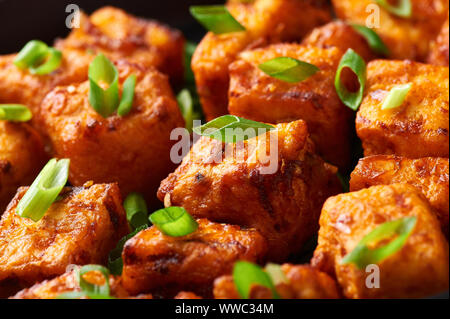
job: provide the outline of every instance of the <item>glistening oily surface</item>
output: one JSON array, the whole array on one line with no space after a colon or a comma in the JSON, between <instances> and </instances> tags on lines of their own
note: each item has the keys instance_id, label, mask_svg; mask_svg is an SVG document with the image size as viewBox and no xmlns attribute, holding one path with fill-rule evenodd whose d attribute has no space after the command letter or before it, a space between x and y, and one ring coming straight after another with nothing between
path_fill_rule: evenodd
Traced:
<instances>
[{"instance_id":1,"label":"glistening oily surface","mask_svg":"<svg viewBox=\"0 0 450 319\"><path fill-rule=\"evenodd\" d=\"M29 299L200 299L204 298L305 299L428 298L448 290L449 139L448 0L332 0L230 0L205 8L209 1L115 1L116 7L101 7L93 1L78 0L79 16L70 15L77 6L42 1L19 8L21 1L0 0L0 25L11 25L10 18L28 17L19 29L1 28L0 86L0 298ZM192 119L201 119L203 126L192 129ZM73 28L66 26L72 16ZM215 136L204 131L213 128Z\"/></svg>"}]
</instances>

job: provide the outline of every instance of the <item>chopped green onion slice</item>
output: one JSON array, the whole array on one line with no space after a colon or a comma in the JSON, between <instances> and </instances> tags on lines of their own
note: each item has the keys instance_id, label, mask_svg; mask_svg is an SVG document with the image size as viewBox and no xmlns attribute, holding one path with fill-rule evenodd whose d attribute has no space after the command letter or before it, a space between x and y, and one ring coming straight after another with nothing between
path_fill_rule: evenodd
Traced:
<instances>
[{"instance_id":1,"label":"chopped green onion slice","mask_svg":"<svg viewBox=\"0 0 450 319\"><path fill-rule=\"evenodd\" d=\"M19 53L14 61L14 63L18 68L23 69L29 69L32 74L43 75L48 74L52 72L57 69L61 65L62 59L62 52L53 48L48 47L44 42L37 40L29 41Z\"/></svg>"},{"instance_id":2,"label":"chopped green onion slice","mask_svg":"<svg viewBox=\"0 0 450 319\"><path fill-rule=\"evenodd\" d=\"M287 57L278 57L263 63L259 65L259 69L260 69L264 72L270 76L278 79L284 81L292 83L300 82L308 78L316 73L321 70L316 66L293 58Z\"/></svg>"},{"instance_id":3,"label":"chopped green onion slice","mask_svg":"<svg viewBox=\"0 0 450 319\"><path fill-rule=\"evenodd\" d=\"M123 265L122 254L123 248L126 242L137 234L141 231L147 228L148 228L148 224L145 224L135 229L134 231L127 235L121 238L114 249L109 253L108 260L108 267L111 273L115 275L121 275L122 273Z\"/></svg>"},{"instance_id":4,"label":"chopped green onion slice","mask_svg":"<svg viewBox=\"0 0 450 319\"><path fill-rule=\"evenodd\" d=\"M274 298L279 299L280 297L276 290L272 281L270 277L262 268L255 264L248 262L243 261L239 261L235 263L233 271L233 279L236 287L239 294L242 299L249 299L252 286L257 285L263 286L269 288L272 292Z\"/></svg>"},{"instance_id":5,"label":"chopped green onion slice","mask_svg":"<svg viewBox=\"0 0 450 319\"><path fill-rule=\"evenodd\" d=\"M246 30L231 14L225 6L217 5L213 5L211 6L191 6L190 11L193 17L208 30L216 34L221 34L242 31Z\"/></svg>"},{"instance_id":6,"label":"chopped green onion slice","mask_svg":"<svg viewBox=\"0 0 450 319\"><path fill-rule=\"evenodd\" d=\"M403 18L408 18L412 16L412 7L411 0L398 0L398 5L396 6L391 5L388 0L375 0L378 5L379 5L388 11L388 12Z\"/></svg>"},{"instance_id":7,"label":"chopped green onion slice","mask_svg":"<svg viewBox=\"0 0 450 319\"><path fill-rule=\"evenodd\" d=\"M14 63L18 68L22 69L26 69L30 67L34 66L40 63L44 60L48 53L49 47L44 42L37 40L32 40L27 43L18 54L15 59Z\"/></svg>"},{"instance_id":8,"label":"chopped green onion slice","mask_svg":"<svg viewBox=\"0 0 450 319\"><path fill-rule=\"evenodd\" d=\"M32 114L30 110L25 106L20 104L0 104L0 120L4 120L16 122L26 122L32 119Z\"/></svg>"},{"instance_id":9,"label":"chopped green onion slice","mask_svg":"<svg viewBox=\"0 0 450 319\"><path fill-rule=\"evenodd\" d=\"M403 247L413 230L417 220L417 217L406 217L384 223L377 227L362 239L355 248L342 259L340 263L343 264L353 263L360 269L365 269L367 265L376 264L391 256ZM397 237L388 243L376 249L371 248L368 246L391 238L395 236Z\"/></svg>"},{"instance_id":10,"label":"chopped green onion slice","mask_svg":"<svg viewBox=\"0 0 450 319\"><path fill-rule=\"evenodd\" d=\"M126 116L131 110L133 103L135 90L136 80L136 75L132 75L128 76L123 85L122 98L117 110L117 114L120 116Z\"/></svg>"},{"instance_id":11,"label":"chopped green onion slice","mask_svg":"<svg viewBox=\"0 0 450 319\"><path fill-rule=\"evenodd\" d=\"M191 63L193 55L197 47L197 44L193 43L194 42L187 41L185 47L184 57L185 59L184 64L185 62L185 79L186 83L191 84L195 84L195 78L191 67Z\"/></svg>"},{"instance_id":12,"label":"chopped green onion slice","mask_svg":"<svg viewBox=\"0 0 450 319\"><path fill-rule=\"evenodd\" d=\"M32 74L43 75L48 74L59 68L61 64L62 60L62 52L53 48L49 48L48 51L48 58L43 64L36 67L32 66L29 67L30 71Z\"/></svg>"},{"instance_id":13,"label":"chopped green onion slice","mask_svg":"<svg viewBox=\"0 0 450 319\"><path fill-rule=\"evenodd\" d=\"M113 63L102 54L99 54L92 62L89 67L89 78L90 86L89 101L92 107L101 115L106 118L115 112L119 103L119 93L118 84L119 74ZM105 90L100 86L100 81L110 86Z\"/></svg>"},{"instance_id":14,"label":"chopped green onion slice","mask_svg":"<svg viewBox=\"0 0 450 319\"><path fill-rule=\"evenodd\" d=\"M85 265L78 270L77 276L79 285L82 291L89 296L110 296L109 276L110 274L107 268L100 265ZM104 281L105 281L103 285L99 285L93 284L85 280L82 276L93 271L100 272L104 277Z\"/></svg>"},{"instance_id":15,"label":"chopped green onion slice","mask_svg":"<svg viewBox=\"0 0 450 319\"><path fill-rule=\"evenodd\" d=\"M390 52L388 48L383 41L379 36L373 29L366 27L362 25L354 24L350 25L361 35L365 38L368 43L370 48L376 53L381 55L388 56Z\"/></svg>"},{"instance_id":16,"label":"chopped green onion slice","mask_svg":"<svg viewBox=\"0 0 450 319\"><path fill-rule=\"evenodd\" d=\"M275 129L275 127L267 124L253 121L242 118L232 115L224 115L213 120L201 126L196 126L193 130L196 134L208 137L229 143L234 143L238 141L246 140Z\"/></svg>"},{"instance_id":17,"label":"chopped green onion slice","mask_svg":"<svg viewBox=\"0 0 450 319\"><path fill-rule=\"evenodd\" d=\"M396 108L402 105L403 104L406 97L412 86L412 82L407 84L395 86L394 89L393 87L385 99L382 105L381 109L383 110Z\"/></svg>"},{"instance_id":18,"label":"chopped green onion slice","mask_svg":"<svg viewBox=\"0 0 450 319\"><path fill-rule=\"evenodd\" d=\"M366 65L364 61L356 52L349 48L342 58L336 73L335 82L335 87L339 97L344 104L353 110L356 111L359 107L362 101L366 82ZM359 90L356 92L349 92L345 87L341 80L341 73L344 68L350 68L356 75L358 79L359 83Z\"/></svg>"},{"instance_id":19,"label":"chopped green onion slice","mask_svg":"<svg viewBox=\"0 0 450 319\"><path fill-rule=\"evenodd\" d=\"M191 95L189 90L188 89L184 89L178 94L177 99L181 112L185 120L186 125L186 129L190 132L192 131L193 123L193 111L194 103Z\"/></svg>"},{"instance_id":20,"label":"chopped green onion slice","mask_svg":"<svg viewBox=\"0 0 450 319\"><path fill-rule=\"evenodd\" d=\"M265 266L264 270L269 276L271 279L274 286L275 286L281 283L287 283L289 282L287 278L280 265L271 263L269 263Z\"/></svg>"},{"instance_id":21,"label":"chopped green onion slice","mask_svg":"<svg viewBox=\"0 0 450 319\"><path fill-rule=\"evenodd\" d=\"M124 207L126 211L128 223L132 226L133 230L134 229L138 228L144 225L148 225L148 211L146 203L144 198L140 194L136 193L130 193L127 197L124 202Z\"/></svg>"},{"instance_id":22,"label":"chopped green onion slice","mask_svg":"<svg viewBox=\"0 0 450 319\"><path fill-rule=\"evenodd\" d=\"M170 236L175 237L185 236L192 233L196 231L198 227L198 223L192 217L183 207L168 207L159 210L150 215L149 219L160 231L166 235Z\"/></svg>"},{"instance_id":23,"label":"chopped green onion slice","mask_svg":"<svg viewBox=\"0 0 450 319\"><path fill-rule=\"evenodd\" d=\"M62 159L58 161L52 158L42 170L20 201L17 206L16 212L19 216L29 218L36 222L40 220L57 198L59 194L67 182L68 179L70 159Z\"/></svg>"}]
</instances>

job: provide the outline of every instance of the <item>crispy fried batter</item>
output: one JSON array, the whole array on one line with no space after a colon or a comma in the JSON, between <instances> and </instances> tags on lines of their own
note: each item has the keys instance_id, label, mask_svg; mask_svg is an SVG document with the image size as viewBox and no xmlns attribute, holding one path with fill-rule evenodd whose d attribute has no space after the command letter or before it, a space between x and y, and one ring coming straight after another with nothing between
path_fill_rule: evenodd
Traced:
<instances>
[{"instance_id":1,"label":"crispy fried batter","mask_svg":"<svg viewBox=\"0 0 450 319\"><path fill-rule=\"evenodd\" d=\"M155 291L166 296L170 296L183 289L189 289L203 296L209 296L211 292L211 287L214 279L219 276L230 273L234 262L238 260L245 260L255 262L263 261L267 250L266 241L255 229L242 229L238 226L214 223L204 219L198 219L199 227L193 234L182 237L172 237L162 234L155 226L142 231L132 238L125 244L122 256L124 263L122 278L125 288L132 293Z\"/></svg>"},{"instance_id":2,"label":"crispy fried batter","mask_svg":"<svg viewBox=\"0 0 450 319\"><path fill-rule=\"evenodd\" d=\"M46 157L41 139L37 133L32 128L26 124L20 123L13 123L5 121L0 121L0 217L6 207L13 197L19 186L29 185L33 180L45 163Z\"/></svg>"},{"instance_id":3,"label":"crispy fried batter","mask_svg":"<svg viewBox=\"0 0 450 319\"><path fill-rule=\"evenodd\" d=\"M286 283L280 283L276 285L276 289L282 299L335 299L340 298L340 294L336 282L326 274L315 269L307 265L299 265L285 264L281 266L288 282ZM214 297L217 299L238 299L240 298L235 286L232 276L227 275L217 278L214 283ZM265 287L257 286L253 286L250 291L250 299L269 299L273 297L271 291Z\"/></svg>"},{"instance_id":4,"label":"crispy fried batter","mask_svg":"<svg viewBox=\"0 0 450 319\"><path fill-rule=\"evenodd\" d=\"M441 231L439 222L428 202L416 188L408 184L394 184L386 186L375 186L356 192L344 194L329 198L324 205L321 216L318 246L314 254L312 264L321 270L335 275L347 298L404 298L425 297L448 289L449 271L449 262L448 243ZM380 283L379 288L368 288L365 281L372 271L359 270L354 264L340 264L342 258L353 250L362 238L383 223L411 216L417 217L417 221L410 236L401 250L393 254L386 259L378 263Z\"/></svg>"},{"instance_id":5,"label":"crispy fried batter","mask_svg":"<svg viewBox=\"0 0 450 319\"><path fill-rule=\"evenodd\" d=\"M449 157L449 71L447 67L435 66L408 61L398 61L376 60L369 63L367 83L365 95L356 119L356 130L363 143L365 156L380 154L393 154L411 158L432 157ZM401 106L393 109L382 110L381 106L390 90L397 85L412 83L412 87Z\"/></svg>"},{"instance_id":6,"label":"crispy fried batter","mask_svg":"<svg viewBox=\"0 0 450 319\"><path fill-rule=\"evenodd\" d=\"M428 58L428 62L432 64L444 66L449 66L449 20L447 17L447 20L442 27L441 31L436 40L432 43L431 48L430 54Z\"/></svg>"},{"instance_id":7,"label":"crispy fried batter","mask_svg":"<svg viewBox=\"0 0 450 319\"><path fill-rule=\"evenodd\" d=\"M297 253L307 239L314 234L318 227L317 223L321 207L325 199L334 194L339 193L340 189L335 174L337 169L325 163L314 153L314 146L309 139L305 121L299 121L277 125L277 130L239 144L226 144L203 136L194 146L177 170L161 183L157 197L162 201L166 198L173 206L183 206L193 215L199 218L203 217L211 220L255 228L269 240L269 257L280 261L291 253ZM265 164L261 154L272 152L269 163ZM278 143L269 148L270 136L276 142L274 136L278 136ZM263 170L270 166L274 171Z\"/></svg>"},{"instance_id":8,"label":"crispy fried batter","mask_svg":"<svg viewBox=\"0 0 450 319\"><path fill-rule=\"evenodd\" d=\"M133 107L130 113L124 117L113 115L105 119L92 108L89 102L89 83L85 82L79 85L55 88L45 99L42 104L40 120L52 143L54 155L60 158L69 158L71 161L69 181L75 186L79 186L90 180L98 183L107 182L118 182L123 195L134 191L144 193L150 203L157 201L155 194L160 182L175 166L170 159L170 149L173 144L170 140L170 132L177 127L184 127L184 122L166 76L153 69L147 69L139 65L120 60L117 64L120 75L119 83L122 83L131 74L135 74L137 78Z\"/></svg>"},{"instance_id":9,"label":"crispy fried batter","mask_svg":"<svg viewBox=\"0 0 450 319\"><path fill-rule=\"evenodd\" d=\"M413 185L421 191L429 201L431 205L435 210L444 232L448 237L449 227L449 158L423 158L415 160L396 156L389 156L379 155L364 158L360 160L357 166L351 175L350 186L350 191L357 191L361 189L376 185L387 185L397 183L407 183Z\"/></svg>"},{"instance_id":10,"label":"crispy fried batter","mask_svg":"<svg viewBox=\"0 0 450 319\"><path fill-rule=\"evenodd\" d=\"M117 241L129 231L125 213L121 205L121 196L117 184L101 184L83 188L67 188L61 193L62 199L54 203L39 222L34 222L30 219L21 217L16 214L17 205L26 192L27 188L20 188L17 194L2 217L0 224L0 296L9 296L27 285L65 273L67 266L71 264L98 264L105 263L110 250L115 247Z\"/></svg>"},{"instance_id":11,"label":"crispy fried batter","mask_svg":"<svg viewBox=\"0 0 450 319\"><path fill-rule=\"evenodd\" d=\"M396 59L409 59L413 60L424 61L427 57L430 45L430 39L435 39L447 17L449 4L448 0L411 0L412 8L412 17L408 18L404 18L396 16L379 6L373 0L332 0L337 16L341 19L348 22L368 26L373 25L375 30L389 48L391 52L391 58Z\"/></svg>"},{"instance_id":12,"label":"crispy fried batter","mask_svg":"<svg viewBox=\"0 0 450 319\"><path fill-rule=\"evenodd\" d=\"M56 42L56 47L64 50L68 48L104 54L113 60L125 58L132 62L154 67L163 73L168 75L173 83L180 83L183 78L184 68L183 64L184 46L184 37L179 31L152 20L146 20L135 17L118 8L108 6L95 11L89 18L84 14L80 14L80 28L74 28L67 38Z\"/></svg>"},{"instance_id":13,"label":"crispy fried batter","mask_svg":"<svg viewBox=\"0 0 450 319\"><path fill-rule=\"evenodd\" d=\"M194 55L192 64L203 109L208 120L227 113L227 98L229 78L228 73L228 67L236 58L239 53L245 49L263 46L267 44L294 41L298 41L312 29L331 20L329 6L324 0L258 0L247 2L233 0L228 2L227 7L235 18L246 28L246 32L238 32L220 35L215 35L209 32L200 43Z\"/></svg>"},{"instance_id":14,"label":"crispy fried batter","mask_svg":"<svg viewBox=\"0 0 450 319\"><path fill-rule=\"evenodd\" d=\"M64 293L80 291L80 289L75 270L73 270L53 279L44 281L36 284L19 292L9 299L54 299ZM123 299L152 299L152 295L140 295L133 297L129 295L122 285L121 278L110 275L109 279L110 291L110 295L116 298ZM84 277L88 276L92 277L91 273L87 273ZM85 279L91 282L90 277Z\"/></svg>"},{"instance_id":15,"label":"crispy fried batter","mask_svg":"<svg viewBox=\"0 0 450 319\"><path fill-rule=\"evenodd\" d=\"M377 56L370 48L366 39L361 35L350 25L344 22L337 20L320 27L313 29L312 32L303 39L302 45L308 45L323 48L338 47L342 52L346 52L350 48L360 55L366 62L376 58Z\"/></svg>"},{"instance_id":16,"label":"crispy fried batter","mask_svg":"<svg viewBox=\"0 0 450 319\"><path fill-rule=\"evenodd\" d=\"M334 84L335 74L343 52L335 48L323 49L315 47L292 44L277 44L265 48L242 52L240 58L230 66L229 113L257 121L272 123L279 123L302 119L308 123L308 129L320 155L333 164L344 168L350 165L351 157L351 144L354 133L354 112L345 106L340 100L336 92ZM321 71L299 83L289 83L272 77L266 74L258 68L259 64L280 56L287 56L316 65Z\"/></svg>"}]
</instances>

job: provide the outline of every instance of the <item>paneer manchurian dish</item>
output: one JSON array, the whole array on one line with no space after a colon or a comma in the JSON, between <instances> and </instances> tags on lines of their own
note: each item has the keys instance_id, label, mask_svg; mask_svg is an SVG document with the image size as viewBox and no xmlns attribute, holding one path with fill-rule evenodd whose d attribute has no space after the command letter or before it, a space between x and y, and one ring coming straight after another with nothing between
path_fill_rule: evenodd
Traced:
<instances>
[{"instance_id":1,"label":"paneer manchurian dish","mask_svg":"<svg viewBox=\"0 0 450 319\"><path fill-rule=\"evenodd\" d=\"M252 298L256 299L427 298L449 290L449 0L382 1L378 0L229 0L225 5L191 6L191 14L208 32L195 48L181 32L156 21L135 17L117 8L105 7L90 14L79 12L79 23L66 38L48 44L35 39L25 44L20 52L0 57L0 297L19 299L149 299ZM179 141L171 134L179 127L189 137L188 147L177 163L172 156ZM203 125L192 126L192 120L202 120ZM271 170L265 160L269 149ZM251 131L240 136L236 129Z\"/></svg>"}]
</instances>

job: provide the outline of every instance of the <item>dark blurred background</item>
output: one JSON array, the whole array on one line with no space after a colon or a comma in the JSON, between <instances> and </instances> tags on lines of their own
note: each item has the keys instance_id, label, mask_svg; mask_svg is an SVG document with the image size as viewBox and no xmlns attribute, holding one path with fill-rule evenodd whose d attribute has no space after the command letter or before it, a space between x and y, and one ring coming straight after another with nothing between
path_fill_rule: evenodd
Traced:
<instances>
[{"instance_id":1,"label":"dark blurred background","mask_svg":"<svg viewBox=\"0 0 450 319\"><path fill-rule=\"evenodd\" d=\"M103 6L110 5L119 7L135 15L159 20L183 31L188 40L198 41L204 33L204 29L189 15L189 5L225 3L223 0L111 0L107 1L101 0L74 0L70 1L60 0L0 0L0 54L18 52L30 39L39 39L51 44L56 37L63 37L70 31L65 25L66 17L70 14L66 12L66 6L70 4L76 4L84 11L90 13Z\"/></svg>"}]
</instances>

